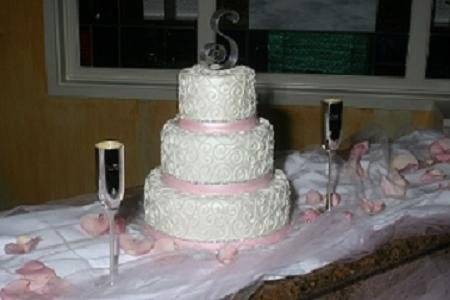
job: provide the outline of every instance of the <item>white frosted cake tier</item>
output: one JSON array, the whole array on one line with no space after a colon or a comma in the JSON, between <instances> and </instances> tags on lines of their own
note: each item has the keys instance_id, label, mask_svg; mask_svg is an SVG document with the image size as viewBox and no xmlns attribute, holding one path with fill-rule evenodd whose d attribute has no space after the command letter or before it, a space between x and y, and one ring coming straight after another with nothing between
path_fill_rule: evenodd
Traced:
<instances>
[{"instance_id":1,"label":"white frosted cake tier","mask_svg":"<svg viewBox=\"0 0 450 300\"><path fill-rule=\"evenodd\" d=\"M169 120L165 125L161 133L161 166L162 172L182 180L191 182L212 184L223 183L240 182L258 178L273 171L273 162L274 135L272 125L266 120L261 118L255 127L249 130L230 133L203 133L190 131L179 127L176 119Z\"/></svg>"},{"instance_id":2,"label":"white frosted cake tier","mask_svg":"<svg viewBox=\"0 0 450 300\"><path fill-rule=\"evenodd\" d=\"M179 111L181 116L187 118L194 120L213 121L229 121L245 119L254 116L256 111L255 74L253 70L244 66L240 66L224 70L213 70L201 65L197 65L182 70L179 75Z\"/></svg>"},{"instance_id":3,"label":"white frosted cake tier","mask_svg":"<svg viewBox=\"0 0 450 300\"><path fill-rule=\"evenodd\" d=\"M223 196L219 195L209 196L183 193L166 186L161 180L161 172L159 168L151 171L145 182L144 195L145 220L153 229L162 233L176 238L202 242L223 242L256 238L268 235L281 229L289 222L290 207L290 192L288 182L282 170L276 170L273 178L268 186L250 193Z\"/></svg>"}]
</instances>

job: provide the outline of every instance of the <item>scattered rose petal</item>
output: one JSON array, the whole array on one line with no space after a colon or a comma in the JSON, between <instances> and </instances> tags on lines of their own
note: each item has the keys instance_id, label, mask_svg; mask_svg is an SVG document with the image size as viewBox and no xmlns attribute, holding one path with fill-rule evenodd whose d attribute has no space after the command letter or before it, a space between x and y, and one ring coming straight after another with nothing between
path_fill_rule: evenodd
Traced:
<instances>
[{"instance_id":1,"label":"scattered rose petal","mask_svg":"<svg viewBox=\"0 0 450 300\"><path fill-rule=\"evenodd\" d=\"M409 183L408 182L398 171L394 170L393 169L390 173L389 178L395 185L406 188L407 187Z\"/></svg>"},{"instance_id":2,"label":"scattered rose petal","mask_svg":"<svg viewBox=\"0 0 450 300\"><path fill-rule=\"evenodd\" d=\"M384 175L381 180L381 187L383 191L386 196L403 197L405 194L405 188L401 186L399 186L395 184L387 178Z\"/></svg>"},{"instance_id":3,"label":"scattered rose petal","mask_svg":"<svg viewBox=\"0 0 450 300\"><path fill-rule=\"evenodd\" d=\"M40 261L33 260L26 263L20 268L15 271L22 276L21 280L27 282L27 294L34 295L29 293L35 293L41 296L46 296L42 299L52 299L59 296L63 293L69 289L69 283L57 276L54 270L48 267ZM41 299L37 297L35 298L31 297L30 299ZM22 287L26 284L22 283Z\"/></svg>"},{"instance_id":4,"label":"scattered rose petal","mask_svg":"<svg viewBox=\"0 0 450 300\"><path fill-rule=\"evenodd\" d=\"M103 234L107 232L109 228L109 225L107 217L103 214L99 214L89 214L82 217L80 221L80 224L83 230L91 236L95 237Z\"/></svg>"},{"instance_id":5,"label":"scattered rose petal","mask_svg":"<svg viewBox=\"0 0 450 300\"><path fill-rule=\"evenodd\" d=\"M448 137L444 137L439 140L439 142L443 149L448 150L450 150L450 138Z\"/></svg>"},{"instance_id":6,"label":"scattered rose petal","mask_svg":"<svg viewBox=\"0 0 450 300\"><path fill-rule=\"evenodd\" d=\"M223 264L229 264L234 261L238 253L238 248L235 246L229 245L225 245L224 247L219 250L216 256L217 260Z\"/></svg>"},{"instance_id":7,"label":"scattered rose petal","mask_svg":"<svg viewBox=\"0 0 450 300\"><path fill-rule=\"evenodd\" d=\"M158 239L154 244L154 251L157 252L164 252L175 251L177 247L176 248L176 244L174 240L169 238L160 238L162 239Z\"/></svg>"},{"instance_id":8,"label":"scattered rose petal","mask_svg":"<svg viewBox=\"0 0 450 300\"><path fill-rule=\"evenodd\" d=\"M391 168L398 171L402 173L417 170L419 166L419 163L415 156L410 153L404 153L396 156L392 159L391 164Z\"/></svg>"},{"instance_id":9,"label":"scattered rose petal","mask_svg":"<svg viewBox=\"0 0 450 300\"><path fill-rule=\"evenodd\" d=\"M421 179L422 183L428 184L433 182L443 180L445 179L445 175L441 170L437 169L430 169L423 173L422 175L420 179Z\"/></svg>"},{"instance_id":10,"label":"scattered rose petal","mask_svg":"<svg viewBox=\"0 0 450 300\"><path fill-rule=\"evenodd\" d=\"M349 158L346 164L347 173L348 172L350 172L350 175L353 175L360 178L364 178L367 177L367 173L364 169L361 164L361 159L363 155L367 153L369 148L369 144L368 141L364 141L353 146L350 152Z\"/></svg>"},{"instance_id":11,"label":"scattered rose petal","mask_svg":"<svg viewBox=\"0 0 450 300\"><path fill-rule=\"evenodd\" d=\"M18 237L17 236L16 243L9 243L5 245L4 250L6 254L22 254L27 253L34 249L40 241L41 239L40 237L30 238L29 236L23 235Z\"/></svg>"},{"instance_id":12,"label":"scattered rose petal","mask_svg":"<svg viewBox=\"0 0 450 300\"><path fill-rule=\"evenodd\" d=\"M23 266L16 270L16 273L22 276L19 280L12 281L0 290L0 299L4 300L21 299L43 300L42 299L50 300L60 296L69 289L69 283L57 276L53 269L49 268L39 261L33 260L24 264Z\"/></svg>"},{"instance_id":13,"label":"scattered rose petal","mask_svg":"<svg viewBox=\"0 0 450 300\"><path fill-rule=\"evenodd\" d=\"M362 208L367 214L372 215L379 213L384 210L385 206L384 202L380 201L370 201L366 199L362 199L361 202L361 206Z\"/></svg>"},{"instance_id":14,"label":"scattered rose petal","mask_svg":"<svg viewBox=\"0 0 450 300\"><path fill-rule=\"evenodd\" d=\"M39 272L47 268L42 262L36 260L33 260L26 262L23 266L16 270L16 273L22 275L32 274L36 272Z\"/></svg>"},{"instance_id":15,"label":"scattered rose petal","mask_svg":"<svg viewBox=\"0 0 450 300\"><path fill-rule=\"evenodd\" d=\"M351 221L353 218L353 213L349 211L344 211L343 214L344 214L344 218L348 221Z\"/></svg>"},{"instance_id":16,"label":"scattered rose petal","mask_svg":"<svg viewBox=\"0 0 450 300\"><path fill-rule=\"evenodd\" d=\"M432 157L436 160L440 162L449 162L450 160L450 139L448 138L442 138L434 142L429 146L429 150Z\"/></svg>"},{"instance_id":17,"label":"scattered rose petal","mask_svg":"<svg viewBox=\"0 0 450 300\"><path fill-rule=\"evenodd\" d=\"M69 282L57 276L50 278L49 279L46 285L42 288L40 289L39 293L44 295L52 299L61 295L65 293L69 290L70 286Z\"/></svg>"},{"instance_id":18,"label":"scattered rose petal","mask_svg":"<svg viewBox=\"0 0 450 300\"><path fill-rule=\"evenodd\" d=\"M340 194L336 193L332 193L331 196L331 203L332 207L338 206L339 205L341 201L341 197Z\"/></svg>"},{"instance_id":19,"label":"scattered rose petal","mask_svg":"<svg viewBox=\"0 0 450 300\"><path fill-rule=\"evenodd\" d=\"M353 146L350 152L350 154L349 158L356 158L360 159L363 155L367 154L369 149L369 145L368 141L364 141L353 145Z\"/></svg>"},{"instance_id":20,"label":"scattered rose petal","mask_svg":"<svg viewBox=\"0 0 450 300\"><path fill-rule=\"evenodd\" d=\"M154 244L155 243L151 240L146 238L139 239L134 237L129 234L121 234L119 237L119 242L120 248L124 250L127 254L135 256L138 256L146 254L153 248Z\"/></svg>"},{"instance_id":21,"label":"scattered rose petal","mask_svg":"<svg viewBox=\"0 0 450 300\"><path fill-rule=\"evenodd\" d=\"M439 140L437 140L430 144L429 149L430 154L434 157L436 155L445 152L445 151L442 147L439 142Z\"/></svg>"},{"instance_id":22,"label":"scattered rose petal","mask_svg":"<svg viewBox=\"0 0 450 300\"><path fill-rule=\"evenodd\" d=\"M355 169L356 175L357 175L361 178L363 178L367 177L367 175L366 171L365 171L359 161L358 164L357 164Z\"/></svg>"},{"instance_id":23,"label":"scattered rose petal","mask_svg":"<svg viewBox=\"0 0 450 300\"><path fill-rule=\"evenodd\" d=\"M320 215L320 214L317 210L311 209L307 209L301 216L302 221L305 223L311 223L315 221Z\"/></svg>"},{"instance_id":24,"label":"scattered rose petal","mask_svg":"<svg viewBox=\"0 0 450 300\"><path fill-rule=\"evenodd\" d=\"M122 216L118 215L116 215L115 218L115 229L116 229L115 233L118 234L122 234L126 232L126 221Z\"/></svg>"},{"instance_id":25,"label":"scattered rose petal","mask_svg":"<svg viewBox=\"0 0 450 300\"><path fill-rule=\"evenodd\" d=\"M435 155L435 159L439 162L450 162L450 153L444 152L446 153L440 153Z\"/></svg>"},{"instance_id":26,"label":"scattered rose petal","mask_svg":"<svg viewBox=\"0 0 450 300\"><path fill-rule=\"evenodd\" d=\"M407 183L401 176L393 179L394 180L386 178L388 177L383 176L380 184L383 191L386 196L400 197L404 197L406 193L406 189Z\"/></svg>"},{"instance_id":27,"label":"scattered rose petal","mask_svg":"<svg viewBox=\"0 0 450 300\"><path fill-rule=\"evenodd\" d=\"M440 153L445 151L450 150L450 138L445 137L440 139L439 139L434 142L430 145L430 153L433 154Z\"/></svg>"},{"instance_id":28,"label":"scattered rose petal","mask_svg":"<svg viewBox=\"0 0 450 300\"><path fill-rule=\"evenodd\" d=\"M349 176L359 178L365 178L367 177L367 173L362 166L360 162L360 160L352 159L353 160L349 160L346 162L344 172Z\"/></svg>"},{"instance_id":29,"label":"scattered rose petal","mask_svg":"<svg viewBox=\"0 0 450 300\"><path fill-rule=\"evenodd\" d=\"M43 293L45 289L48 282L53 278L57 277L55 272L53 269L49 268L42 263L38 261L33 260L24 264L22 267L16 270L16 273L22 275L23 279L30 280L30 290L39 293Z\"/></svg>"},{"instance_id":30,"label":"scattered rose petal","mask_svg":"<svg viewBox=\"0 0 450 300\"><path fill-rule=\"evenodd\" d=\"M15 280L9 283L3 288L1 289L1 293L4 293L5 295L9 295L11 297L14 295L19 295L27 291L29 291L29 287L30 283L28 280L20 279L19 280ZM2 298L4 297L0 298L0 299L4 299Z\"/></svg>"},{"instance_id":31,"label":"scattered rose petal","mask_svg":"<svg viewBox=\"0 0 450 300\"><path fill-rule=\"evenodd\" d=\"M323 197L320 193L315 190L312 190L312 189L308 191L306 195L306 203L310 205L315 205L323 203Z\"/></svg>"},{"instance_id":32,"label":"scattered rose petal","mask_svg":"<svg viewBox=\"0 0 450 300\"><path fill-rule=\"evenodd\" d=\"M80 221L80 224L83 230L91 236L94 237L99 236L108 232L109 230L109 223L108 218L105 214L102 213L98 214L89 214L82 217ZM126 230L126 223L124 218L116 214L115 219L115 229L117 234L123 234Z\"/></svg>"},{"instance_id":33,"label":"scattered rose petal","mask_svg":"<svg viewBox=\"0 0 450 300\"><path fill-rule=\"evenodd\" d=\"M7 284L4 288L0 289L0 299L5 300L43 300L45 299L47 300L52 299L46 296L40 295L30 290L30 281L23 279L18 279L20 280L15 280Z\"/></svg>"}]
</instances>

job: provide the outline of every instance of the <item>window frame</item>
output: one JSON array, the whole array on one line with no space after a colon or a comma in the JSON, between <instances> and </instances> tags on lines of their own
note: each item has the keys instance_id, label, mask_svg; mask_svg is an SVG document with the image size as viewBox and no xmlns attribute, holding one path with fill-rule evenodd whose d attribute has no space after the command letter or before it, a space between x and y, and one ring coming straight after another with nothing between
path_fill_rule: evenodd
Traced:
<instances>
[{"instance_id":1,"label":"window frame","mask_svg":"<svg viewBox=\"0 0 450 300\"><path fill-rule=\"evenodd\" d=\"M450 100L450 80L425 78L433 0L412 0L410 27L405 77L345 75L295 74L257 73L257 88L260 102L295 104L317 104L320 99L327 96L343 97L351 106L389 108L406 107L413 109L430 108L429 101L414 101L414 105L411 100ZM180 70L158 69L139 69L84 67L80 66L78 13L77 0L44 0L44 16L48 95L92 97L135 98L149 100L175 100L177 95L177 75ZM211 1L199 1L198 25L198 49L202 48L204 44L214 39L214 34L209 27L209 17L215 9L215 0Z\"/></svg>"}]
</instances>

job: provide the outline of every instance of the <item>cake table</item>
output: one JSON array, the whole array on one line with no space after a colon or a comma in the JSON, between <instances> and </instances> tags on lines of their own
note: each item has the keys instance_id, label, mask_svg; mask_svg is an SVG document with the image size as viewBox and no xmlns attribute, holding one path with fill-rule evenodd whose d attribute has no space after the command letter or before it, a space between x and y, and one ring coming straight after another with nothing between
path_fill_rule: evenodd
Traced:
<instances>
[{"instance_id":1,"label":"cake table","mask_svg":"<svg viewBox=\"0 0 450 300\"><path fill-rule=\"evenodd\" d=\"M285 289L290 286L299 288L296 295L307 294L305 287L300 290L302 277L291 277L318 274L318 279L339 277L346 285L365 276L351 277L360 267L342 264L356 262L387 244L397 240L420 236L425 239L422 245L432 244L438 247L447 245L450 231L450 193L447 177L450 172L450 163L438 163L419 167L404 174L409 184L404 197L382 196L379 185L380 178L389 172L389 160L395 155L409 151L422 161L427 154L431 143L444 137L441 133L430 131L422 131L409 134L390 144L372 141L367 153L362 156L360 162L366 177L358 179L344 174L346 163L342 161L336 191L341 197L341 203L330 212L323 213L310 223L305 223L304 212L312 207L306 202L305 195L311 188L323 193L326 180L326 155L319 149L303 152L294 152L284 156L280 163L295 190L296 206L292 216L291 230L283 240L273 245L240 251L232 263L225 265L220 263L213 252L180 248L173 251L154 253L136 257L124 254L120 256L119 280L116 286L100 289L95 283L98 278L108 272L108 242L106 236L91 238L80 227L80 218L89 213L101 213L101 207L95 200L95 195L87 195L39 206L23 206L0 214L0 289L20 276L14 272L29 260L38 260L55 270L56 274L70 284L71 288L62 299L222 299L231 295L246 297L253 293L265 282L262 290L258 290L254 297L260 299L272 295L271 290L278 285ZM144 226L142 202L142 187L127 190L122 213L128 220L127 228L129 232L138 233ZM19 255L8 255L4 253L4 246L24 234L41 237L41 241L33 251ZM411 291L415 296L441 292L439 283L450 278L449 270L435 267L431 281L423 283L424 289ZM385 202L385 210L369 216L361 207L360 202L362 194L371 199L378 197ZM432 168L440 170L440 175L432 180L423 180ZM407 256L400 250L391 255L384 255L388 261L393 256ZM421 238L416 238L417 245L410 241L403 241L410 247L417 248ZM398 296L395 285L385 289ZM380 266L381 262L373 265L366 275ZM375 254L372 259L382 260L383 254ZM329 292L327 283L321 293ZM306 282L321 285L310 278ZM296 280L297 284L292 285L288 280Z\"/></svg>"}]
</instances>

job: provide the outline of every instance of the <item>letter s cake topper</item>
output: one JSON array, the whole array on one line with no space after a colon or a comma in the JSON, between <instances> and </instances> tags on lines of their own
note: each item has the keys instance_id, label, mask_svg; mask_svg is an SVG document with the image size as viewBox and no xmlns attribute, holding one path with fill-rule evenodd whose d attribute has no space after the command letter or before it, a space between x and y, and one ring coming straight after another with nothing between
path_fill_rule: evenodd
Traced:
<instances>
[{"instance_id":1,"label":"letter s cake topper","mask_svg":"<svg viewBox=\"0 0 450 300\"><path fill-rule=\"evenodd\" d=\"M225 46L221 44L215 43L207 43L202 50L200 54L200 61L207 65L211 68L218 69L226 69L234 67L236 65L238 58L238 45L233 39L221 32L219 25L222 17L226 17L230 21L235 24L239 21L239 15L236 11L230 10L222 9L215 11L210 20L210 25L212 30L218 35L224 38L229 44L229 51L228 56Z\"/></svg>"}]
</instances>

